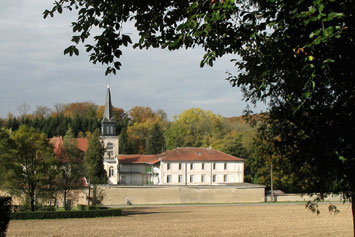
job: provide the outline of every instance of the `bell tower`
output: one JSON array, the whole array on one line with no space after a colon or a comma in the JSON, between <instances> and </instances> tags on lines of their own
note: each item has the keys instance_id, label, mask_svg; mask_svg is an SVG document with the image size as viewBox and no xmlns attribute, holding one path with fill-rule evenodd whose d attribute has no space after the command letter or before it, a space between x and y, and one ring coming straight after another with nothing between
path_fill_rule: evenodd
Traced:
<instances>
[{"instance_id":1,"label":"bell tower","mask_svg":"<svg viewBox=\"0 0 355 237\"><path fill-rule=\"evenodd\" d=\"M105 105L103 118L101 124L101 132L102 136L117 136L116 133L116 123L113 117L113 112L111 100L110 88L108 84L107 87L107 88Z\"/></svg>"},{"instance_id":2,"label":"bell tower","mask_svg":"<svg viewBox=\"0 0 355 237\"><path fill-rule=\"evenodd\" d=\"M104 167L107 173L108 179L108 184L118 184L119 180L119 175L118 171L119 163L118 159L119 149L119 138L116 133L116 122L113 115L113 108L111 100L111 96L110 89L109 85L107 85L106 97L104 111L103 118L101 122L101 140L103 144L105 149L104 158Z\"/></svg>"}]
</instances>

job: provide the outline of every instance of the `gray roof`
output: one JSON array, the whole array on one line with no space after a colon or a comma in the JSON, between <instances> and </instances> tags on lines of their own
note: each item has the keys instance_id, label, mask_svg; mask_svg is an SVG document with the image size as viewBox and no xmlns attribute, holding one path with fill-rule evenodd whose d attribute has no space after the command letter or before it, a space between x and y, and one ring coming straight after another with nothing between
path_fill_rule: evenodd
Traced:
<instances>
[{"instance_id":1,"label":"gray roof","mask_svg":"<svg viewBox=\"0 0 355 237\"><path fill-rule=\"evenodd\" d=\"M111 99L110 89L109 85L107 85L107 89L106 96L104 112L103 118L102 122L109 122L114 121L113 118L113 113Z\"/></svg>"}]
</instances>

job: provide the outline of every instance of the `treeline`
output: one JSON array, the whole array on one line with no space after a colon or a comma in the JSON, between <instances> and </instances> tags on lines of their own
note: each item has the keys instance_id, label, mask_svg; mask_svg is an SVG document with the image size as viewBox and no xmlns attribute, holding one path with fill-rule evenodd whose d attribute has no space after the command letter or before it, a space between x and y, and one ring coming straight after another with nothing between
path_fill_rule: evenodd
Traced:
<instances>
[{"instance_id":1,"label":"treeline","mask_svg":"<svg viewBox=\"0 0 355 237\"><path fill-rule=\"evenodd\" d=\"M90 102L76 102L78 103L62 104L55 104L53 109L45 106L37 106L36 110L32 113L28 113L29 105L25 104L20 105L18 109L20 114L17 117L10 113L6 119L0 119L0 127L6 128L15 131L22 125L24 125L35 128L46 134L48 138L59 136L64 136L69 129L71 129L75 137L86 137L88 133L92 133L100 128L100 125L103 114L104 106L99 106ZM114 108L114 113L117 123L117 133L119 134L123 126L127 126L128 120L127 114L121 108Z\"/></svg>"},{"instance_id":2,"label":"treeline","mask_svg":"<svg viewBox=\"0 0 355 237\"><path fill-rule=\"evenodd\" d=\"M259 133L257 129L248 124L243 117L224 118L211 112L196 108L189 109L174 117L173 121L169 121L166 114L163 110L154 111L148 107L137 106L126 112L120 108L113 108L115 118L117 125L117 133L120 139L120 154L157 154L178 147L210 147L241 158L245 159L245 182L264 184L270 187L270 169L272 165L274 187L285 191L296 192L298 188L293 184L292 171L286 173L288 165L284 158L274 150L263 134ZM10 114L8 118L0 120L1 127L15 131L23 124L37 129L49 137L64 136L70 128L74 137L86 137L99 129L103 114L104 107L87 102L55 105L54 109L39 107L31 114L23 113L17 117ZM254 116L254 120L259 121L262 115Z\"/></svg>"}]
</instances>

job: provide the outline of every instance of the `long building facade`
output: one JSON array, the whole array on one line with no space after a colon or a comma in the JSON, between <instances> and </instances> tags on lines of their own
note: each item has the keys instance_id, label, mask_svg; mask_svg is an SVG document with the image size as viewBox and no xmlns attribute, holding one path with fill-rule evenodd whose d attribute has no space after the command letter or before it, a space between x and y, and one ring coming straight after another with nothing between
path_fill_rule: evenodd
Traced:
<instances>
[{"instance_id":1,"label":"long building facade","mask_svg":"<svg viewBox=\"0 0 355 237\"><path fill-rule=\"evenodd\" d=\"M220 185L244 183L244 160L210 148L184 147L186 148L178 148L156 155L123 155L119 154L116 158L105 159L105 168L107 171L109 179L109 184L129 185ZM110 176L112 169L116 169L115 174Z\"/></svg>"}]
</instances>

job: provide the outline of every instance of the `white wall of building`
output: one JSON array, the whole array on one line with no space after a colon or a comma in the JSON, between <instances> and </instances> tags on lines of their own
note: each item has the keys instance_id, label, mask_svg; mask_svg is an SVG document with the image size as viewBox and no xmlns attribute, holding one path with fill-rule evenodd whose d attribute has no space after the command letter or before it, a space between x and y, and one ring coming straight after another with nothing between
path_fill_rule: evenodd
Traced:
<instances>
[{"instance_id":1,"label":"white wall of building","mask_svg":"<svg viewBox=\"0 0 355 237\"><path fill-rule=\"evenodd\" d=\"M160 180L161 180L160 184L179 185L216 185L220 184L243 183L244 181L244 163L240 161L227 161L223 162L219 161L177 161L161 161L160 166L161 171Z\"/></svg>"},{"instance_id":2,"label":"white wall of building","mask_svg":"<svg viewBox=\"0 0 355 237\"><path fill-rule=\"evenodd\" d=\"M113 158L117 156L118 156L119 152L119 138L116 136L106 136L101 138L104 145L104 147L106 150L105 155L104 153L104 158Z\"/></svg>"},{"instance_id":3,"label":"white wall of building","mask_svg":"<svg viewBox=\"0 0 355 237\"><path fill-rule=\"evenodd\" d=\"M104 168L106 171L108 179L108 184L118 184L119 179L118 166L118 161L117 156L116 158L110 159L104 159Z\"/></svg>"}]
</instances>

